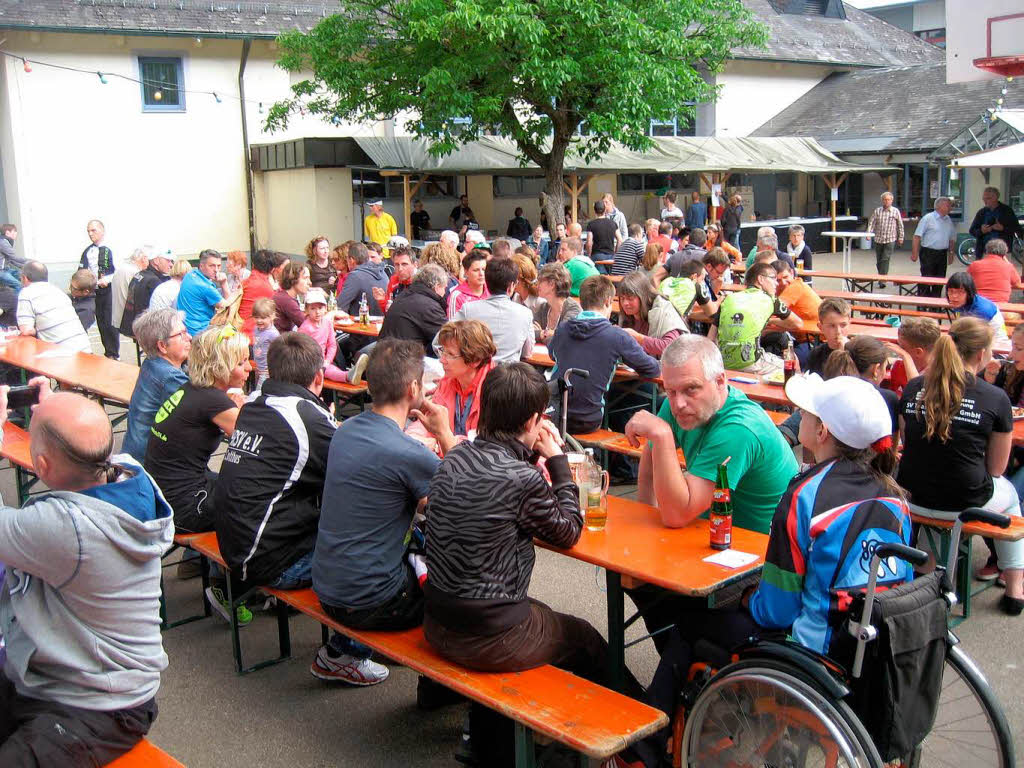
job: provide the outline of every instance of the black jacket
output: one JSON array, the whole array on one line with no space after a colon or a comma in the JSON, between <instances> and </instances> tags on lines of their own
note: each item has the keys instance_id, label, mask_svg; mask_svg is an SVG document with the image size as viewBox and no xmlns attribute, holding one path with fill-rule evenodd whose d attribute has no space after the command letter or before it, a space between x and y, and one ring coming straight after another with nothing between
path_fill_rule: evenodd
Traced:
<instances>
[{"instance_id":1,"label":"black jacket","mask_svg":"<svg viewBox=\"0 0 1024 768\"><path fill-rule=\"evenodd\" d=\"M432 347L432 340L441 327L448 321L444 300L428 286L420 283L413 283L395 299L383 322L379 336L382 338L391 337L421 342L428 356L436 356Z\"/></svg>"},{"instance_id":2,"label":"black jacket","mask_svg":"<svg viewBox=\"0 0 1024 768\"><path fill-rule=\"evenodd\" d=\"M130 281L120 325L120 332L127 336L132 337L132 324L137 317L148 309L152 295L157 286L169 279L169 276L162 273L151 265L135 274Z\"/></svg>"},{"instance_id":3,"label":"black jacket","mask_svg":"<svg viewBox=\"0 0 1024 768\"><path fill-rule=\"evenodd\" d=\"M335 423L318 398L304 387L271 379L264 382L258 396L242 405L220 472L215 493L215 526L221 551L232 572L249 584L258 585L272 581L302 556L313 550L316 540L330 442L335 430Z\"/></svg>"},{"instance_id":4,"label":"black jacket","mask_svg":"<svg viewBox=\"0 0 1024 768\"><path fill-rule=\"evenodd\" d=\"M98 276L101 277L114 274L116 268L114 263L111 249L104 245L96 246L98 249L97 260ZM80 268L89 268L88 257L88 251L94 246L90 245L84 249L80 258ZM108 285L105 289L109 289Z\"/></svg>"},{"instance_id":5,"label":"black jacket","mask_svg":"<svg viewBox=\"0 0 1024 768\"><path fill-rule=\"evenodd\" d=\"M522 216L518 216L509 220L506 235L508 237L516 238L524 242L530 238L532 231L529 220Z\"/></svg>"},{"instance_id":6,"label":"black jacket","mask_svg":"<svg viewBox=\"0 0 1024 768\"><path fill-rule=\"evenodd\" d=\"M984 205L976 214L968 232L977 239L977 252L981 254L987 242L993 239L1002 239L1007 243L1008 247L1012 247L1013 235L1020 232L1021 228L1014 210L1007 204L1000 202L993 210ZM1003 227L1002 231L993 230L986 234L981 231L982 224L993 224L998 221Z\"/></svg>"}]
</instances>

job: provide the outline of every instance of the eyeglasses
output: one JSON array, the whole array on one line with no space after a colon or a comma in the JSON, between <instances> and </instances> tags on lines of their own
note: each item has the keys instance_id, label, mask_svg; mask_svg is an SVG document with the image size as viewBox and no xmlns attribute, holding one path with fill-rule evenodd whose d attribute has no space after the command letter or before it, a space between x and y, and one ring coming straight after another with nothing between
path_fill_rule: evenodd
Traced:
<instances>
[{"instance_id":1,"label":"eyeglasses","mask_svg":"<svg viewBox=\"0 0 1024 768\"><path fill-rule=\"evenodd\" d=\"M462 355L458 353L450 353L446 350L442 348L438 358L452 360L461 359Z\"/></svg>"},{"instance_id":2,"label":"eyeglasses","mask_svg":"<svg viewBox=\"0 0 1024 768\"><path fill-rule=\"evenodd\" d=\"M188 335L188 330L184 328L179 331L167 337L165 341L169 342L174 339L180 337L184 335Z\"/></svg>"}]
</instances>

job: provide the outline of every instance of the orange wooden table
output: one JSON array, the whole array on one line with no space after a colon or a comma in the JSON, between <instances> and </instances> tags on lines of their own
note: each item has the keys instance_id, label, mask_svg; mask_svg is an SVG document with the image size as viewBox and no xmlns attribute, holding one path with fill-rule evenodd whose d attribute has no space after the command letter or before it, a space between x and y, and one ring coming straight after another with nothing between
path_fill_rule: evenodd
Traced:
<instances>
[{"instance_id":1,"label":"orange wooden table","mask_svg":"<svg viewBox=\"0 0 1024 768\"><path fill-rule=\"evenodd\" d=\"M335 330L355 335L378 337L382 322L376 322L372 321L368 324L363 324L355 322L346 323L335 321Z\"/></svg>"},{"instance_id":2,"label":"orange wooden table","mask_svg":"<svg viewBox=\"0 0 1024 768\"><path fill-rule=\"evenodd\" d=\"M62 384L83 389L98 396L102 405L107 399L127 406L134 390L139 371L138 367L89 353L79 352L69 355L51 355L59 346L28 336L17 336L5 344L0 343L0 361L56 380Z\"/></svg>"},{"instance_id":3,"label":"orange wooden table","mask_svg":"<svg viewBox=\"0 0 1024 768\"><path fill-rule=\"evenodd\" d=\"M711 547L707 520L698 520L688 526L674 529L665 527L656 508L642 503L609 495L607 524L604 530L597 532L584 529L578 543L570 549L559 549L538 541L539 546L606 569L608 626L612 680L620 691L625 672L625 615L621 576L626 575L686 596L707 598L711 606L716 592L726 586L759 571L763 567L768 535L733 527L733 546L736 550L758 555L758 559L746 566L732 569L704 562L703 558L716 553Z\"/></svg>"}]
</instances>

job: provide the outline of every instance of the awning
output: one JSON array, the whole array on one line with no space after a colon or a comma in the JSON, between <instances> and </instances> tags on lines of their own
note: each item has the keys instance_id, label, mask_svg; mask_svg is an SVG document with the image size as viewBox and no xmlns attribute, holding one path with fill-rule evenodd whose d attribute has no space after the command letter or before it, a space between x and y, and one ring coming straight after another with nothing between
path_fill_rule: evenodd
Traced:
<instances>
[{"instance_id":1,"label":"awning","mask_svg":"<svg viewBox=\"0 0 1024 768\"><path fill-rule=\"evenodd\" d=\"M599 159L588 161L572 150L566 155L565 168L566 173L688 173L737 172L760 173L791 172L814 173L882 172L896 170L886 166L865 166L841 160L811 138L795 137L728 138L720 137L654 137L652 148L646 152L637 152L616 144ZM536 164L519 162L520 152L512 140L500 137L487 136L461 146L449 155L437 156L430 154L427 141L408 137L355 137L359 146L374 162L378 169L405 173L535 175L541 171Z\"/></svg>"},{"instance_id":2,"label":"awning","mask_svg":"<svg viewBox=\"0 0 1024 768\"><path fill-rule=\"evenodd\" d=\"M949 167L957 168L1005 168L1024 167L1024 142L1012 145L963 156L952 160Z\"/></svg>"}]
</instances>

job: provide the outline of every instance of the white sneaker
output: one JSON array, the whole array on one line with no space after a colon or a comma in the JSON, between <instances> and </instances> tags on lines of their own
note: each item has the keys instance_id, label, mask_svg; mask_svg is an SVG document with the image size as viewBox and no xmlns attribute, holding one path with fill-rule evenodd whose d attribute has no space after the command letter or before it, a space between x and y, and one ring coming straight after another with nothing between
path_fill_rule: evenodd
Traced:
<instances>
[{"instance_id":1,"label":"white sneaker","mask_svg":"<svg viewBox=\"0 0 1024 768\"><path fill-rule=\"evenodd\" d=\"M345 653L333 658L329 655L327 646L321 646L309 670L313 676L326 681L338 681L358 686L368 686L377 684L386 680L389 675L389 669L385 666L368 659L358 659Z\"/></svg>"},{"instance_id":2,"label":"white sneaker","mask_svg":"<svg viewBox=\"0 0 1024 768\"><path fill-rule=\"evenodd\" d=\"M361 354L351 369L347 378L349 383L356 385L361 383L369 360L369 356L365 354Z\"/></svg>"}]
</instances>

